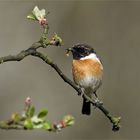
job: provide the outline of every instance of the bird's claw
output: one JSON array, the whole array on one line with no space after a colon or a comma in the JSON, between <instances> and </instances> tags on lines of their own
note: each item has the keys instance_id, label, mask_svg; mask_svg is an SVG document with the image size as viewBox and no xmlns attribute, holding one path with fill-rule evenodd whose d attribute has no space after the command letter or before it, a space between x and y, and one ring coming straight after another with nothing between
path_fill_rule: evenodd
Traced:
<instances>
[{"instance_id":1,"label":"bird's claw","mask_svg":"<svg viewBox=\"0 0 140 140\"><path fill-rule=\"evenodd\" d=\"M78 95L84 95L84 90L85 92L84 88L79 87L79 90Z\"/></svg>"}]
</instances>

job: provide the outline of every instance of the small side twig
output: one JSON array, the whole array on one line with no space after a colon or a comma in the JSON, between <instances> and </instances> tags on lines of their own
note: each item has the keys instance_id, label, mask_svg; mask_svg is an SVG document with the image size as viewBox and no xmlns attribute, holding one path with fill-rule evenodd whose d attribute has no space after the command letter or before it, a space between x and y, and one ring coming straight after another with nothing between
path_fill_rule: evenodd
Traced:
<instances>
[{"instance_id":1,"label":"small side twig","mask_svg":"<svg viewBox=\"0 0 140 140\"><path fill-rule=\"evenodd\" d=\"M72 126L74 123L74 117L72 115L68 115L64 116L62 120L57 123L53 123L49 121L48 121L47 117L48 111L47 109L43 109L38 113L35 112L35 106L32 105L32 101L30 97L27 97L25 101L25 105L24 109L21 114L17 113L14 113L12 114L10 119L6 121L1 121L0 124L0 128L2 129L11 130L9 129L24 130L38 129L42 129L44 130L56 132L56 131L60 131L60 130L69 126Z\"/></svg>"}]
</instances>

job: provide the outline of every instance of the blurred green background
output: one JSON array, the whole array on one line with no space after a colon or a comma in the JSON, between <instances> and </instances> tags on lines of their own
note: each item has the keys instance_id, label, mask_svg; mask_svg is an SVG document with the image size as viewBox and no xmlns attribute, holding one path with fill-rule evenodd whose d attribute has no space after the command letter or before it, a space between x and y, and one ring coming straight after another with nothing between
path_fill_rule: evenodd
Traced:
<instances>
[{"instance_id":1,"label":"blurred green background","mask_svg":"<svg viewBox=\"0 0 140 140\"><path fill-rule=\"evenodd\" d=\"M51 133L44 131L37 130L33 131L16 131L12 130L8 131L0 130L0 140L25 139L53 139L62 139L67 140L71 139L75 140L79 139L83 140L92 139L140 139L140 94L140 80L139 76L140 68L139 62L140 56L140 1L85 1L23 1L4 1L0 1L0 56L4 56L10 54L16 54L21 50L28 48L32 43L38 41L42 31L38 24L26 19L27 14L37 5L41 8L47 9L50 13L48 16L48 20L50 27L50 38L55 31L63 40L64 46L60 48L53 47L45 49L40 49L40 51L45 53L56 62L66 75L72 79L71 66L72 57L65 57L65 48L71 47L74 43L87 43L93 46L102 60L104 67L103 85L98 92L99 98L103 101L105 106L109 109L112 114L122 117L122 127L119 132L115 133L111 131L111 125L107 118L97 109L93 109L92 115L87 117L88 116L81 115L81 110L82 98L78 97L73 89L62 80L52 68L44 63L39 59L30 56L19 62L10 62L0 65L0 120L8 119L11 113L16 111L20 112L23 108L24 100L27 96L31 96L33 102L38 110L45 107L49 109L48 119L51 121L57 121L67 114L71 114L75 117L76 121L74 126L63 130L59 133Z\"/></svg>"}]
</instances>

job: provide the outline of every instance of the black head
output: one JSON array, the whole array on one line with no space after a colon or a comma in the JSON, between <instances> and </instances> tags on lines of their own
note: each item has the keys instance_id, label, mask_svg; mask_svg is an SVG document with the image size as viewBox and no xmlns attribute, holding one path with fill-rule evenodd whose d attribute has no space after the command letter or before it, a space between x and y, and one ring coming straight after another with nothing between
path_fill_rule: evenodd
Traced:
<instances>
[{"instance_id":1,"label":"black head","mask_svg":"<svg viewBox=\"0 0 140 140\"><path fill-rule=\"evenodd\" d=\"M75 45L71 48L67 49L67 50L72 52L74 60L75 59L79 59L86 56L90 55L91 53L95 53L94 49L90 46L86 44L77 44Z\"/></svg>"}]
</instances>

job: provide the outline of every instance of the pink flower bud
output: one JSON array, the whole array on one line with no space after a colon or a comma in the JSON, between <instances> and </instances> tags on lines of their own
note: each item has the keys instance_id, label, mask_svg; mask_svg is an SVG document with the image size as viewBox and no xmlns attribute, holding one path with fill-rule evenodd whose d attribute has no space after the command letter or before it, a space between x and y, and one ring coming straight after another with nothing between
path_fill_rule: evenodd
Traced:
<instances>
[{"instance_id":1,"label":"pink flower bud","mask_svg":"<svg viewBox=\"0 0 140 140\"><path fill-rule=\"evenodd\" d=\"M44 18L39 20L39 24L42 26L49 24L48 23L46 19L47 18Z\"/></svg>"},{"instance_id":2,"label":"pink flower bud","mask_svg":"<svg viewBox=\"0 0 140 140\"><path fill-rule=\"evenodd\" d=\"M66 123L63 121L60 122L62 128L65 128L66 127Z\"/></svg>"},{"instance_id":3,"label":"pink flower bud","mask_svg":"<svg viewBox=\"0 0 140 140\"><path fill-rule=\"evenodd\" d=\"M29 97L27 97L25 101L25 105L28 106L30 106L32 102L31 98Z\"/></svg>"}]
</instances>

